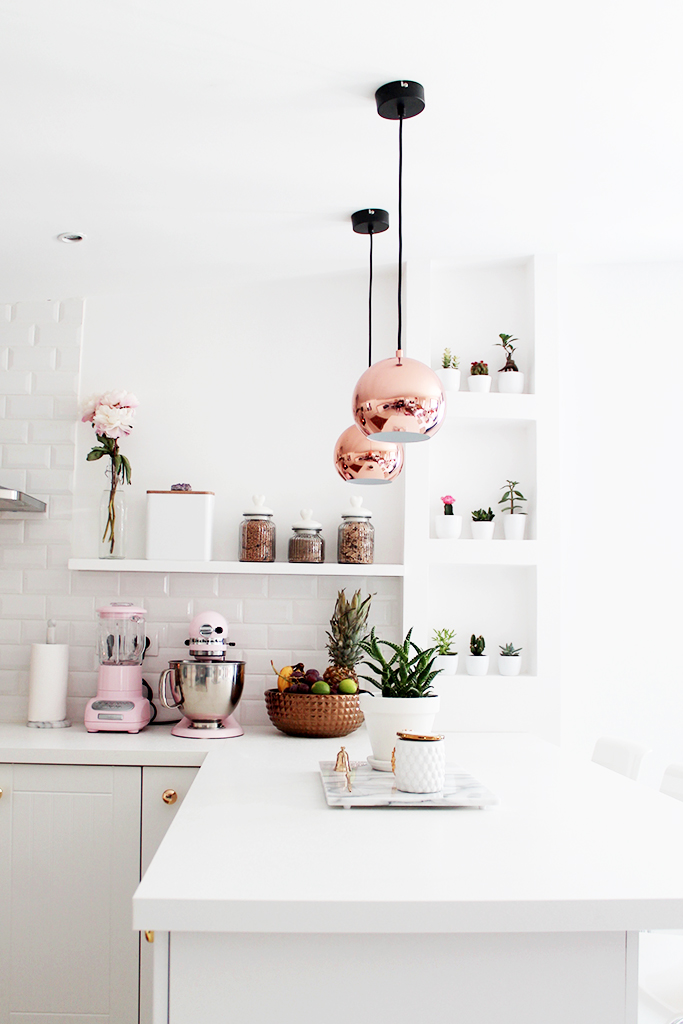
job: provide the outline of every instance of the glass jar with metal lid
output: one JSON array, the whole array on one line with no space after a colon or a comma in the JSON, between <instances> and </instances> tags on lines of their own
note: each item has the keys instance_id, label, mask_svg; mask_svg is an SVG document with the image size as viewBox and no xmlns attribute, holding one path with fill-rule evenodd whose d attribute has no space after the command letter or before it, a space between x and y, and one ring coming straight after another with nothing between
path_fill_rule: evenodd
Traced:
<instances>
[{"instance_id":1,"label":"glass jar with metal lid","mask_svg":"<svg viewBox=\"0 0 683 1024\"><path fill-rule=\"evenodd\" d=\"M299 563L303 562L316 563L324 562L325 543L321 534L322 524L312 519L312 510L304 509L301 512L301 520L292 525L293 534L289 541L288 559L290 563Z\"/></svg>"},{"instance_id":2,"label":"glass jar with metal lid","mask_svg":"<svg viewBox=\"0 0 683 1024\"><path fill-rule=\"evenodd\" d=\"M275 561L276 543L276 527L272 520L273 510L265 506L265 497L261 495L252 495L253 507L244 512L244 519L240 526L240 545L239 560L246 562L271 562Z\"/></svg>"},{"instance_id":3,"label":"glass jar with metal lid","mask_svg":"<svg viewBox=\"0 0 683 1024\"><path fill-rule=\"evenodd\" d=\"M362 507L363 498L358 496L352 496L350 502L350 508L342 513L342 521L338 530L338 563L353 563L372 564L374 557L374 527L370 521L372 513Z\"/></svg>"}]
</instances>

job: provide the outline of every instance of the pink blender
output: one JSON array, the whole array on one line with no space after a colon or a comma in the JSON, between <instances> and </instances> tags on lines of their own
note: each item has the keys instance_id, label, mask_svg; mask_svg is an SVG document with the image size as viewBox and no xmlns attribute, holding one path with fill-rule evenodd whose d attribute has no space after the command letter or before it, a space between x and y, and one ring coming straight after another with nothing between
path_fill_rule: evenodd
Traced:
<instances>
[{"instance_id":1,"label":"pink blender","mask_svg":"<svg viewBox=\"0 0 683 1024\"><path fill-rule=\"evenodd\" d=\"M149 700L143 696L142 663L146 645L145 626L145 609L128 602L120 602L98 609L98 642L99 668L97 696L88 702L85 712L85 725L88 732L105 731L120 731L137 733L149 723L151 712Z\"/></svg>"}]
</instances>

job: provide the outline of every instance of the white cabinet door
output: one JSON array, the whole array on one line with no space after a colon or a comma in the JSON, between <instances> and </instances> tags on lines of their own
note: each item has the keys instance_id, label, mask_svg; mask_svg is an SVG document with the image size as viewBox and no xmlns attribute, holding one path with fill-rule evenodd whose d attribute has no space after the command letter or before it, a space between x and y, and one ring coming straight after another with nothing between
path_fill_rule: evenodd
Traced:
<instances>
[{"instance_id":1,"label":"white cabinet door","mask_svg":"<svg viewBox=\"0 0 683 1024\"><path fill-rule=\"evenodd\" d=\"M2 894L0 932L3 936L0 1024L130 1024L138 1018L138 936L131 929L131 900L139 878L139 838L141 803L141 775L138 767L39 765L0 765L0 773L11 776L0 803L0 862L4 879L11 879L11 895Z\"/></svg>"},{"instance_id":2,"label":"white cabinet door","mask_svg":"<svg viewBox=\"0 0 683 1024\"><path fill-rule=\"evenodd\" d=\"M198 771L196 767L163 767L149 766L142 769L142 823L141 874L145 872L193 781ZM141 935L140 962L140 1024L152 1024L152 971L153 951L152 945ZM168 942L167 932L154 938L156 943ZM173 802L167 802L174 794L176 798Z\"/></svg>"}]
</instances>

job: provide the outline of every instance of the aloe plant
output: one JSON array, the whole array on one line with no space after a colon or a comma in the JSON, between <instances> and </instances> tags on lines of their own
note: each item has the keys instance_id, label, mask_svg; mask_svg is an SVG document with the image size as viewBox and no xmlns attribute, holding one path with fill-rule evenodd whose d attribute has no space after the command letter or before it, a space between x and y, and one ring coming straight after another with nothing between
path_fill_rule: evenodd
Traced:
<instances>
[{"instance_id":1,"label":"aloe plant","mask_svg":"<svg viewBox=\"0 0 683 1024\"><path fill-rule=\"evenodd\" d=\"M377 679L364 675L360 676L379 689L383 697L394 698L417 698L435 696L430 685L440 671L432 668L438 648L421 649L411 639L412 627L408 632L402 644L396 644L390 641L377 639L374 626L370 635L360 643L360 647L371 660L363 662L375 675ZM379 645L387 646L393 653L387 661Z\"/></svg>"},{"instance_id":2,"label":"aloe plant","mask_svg":"<svg viewBox=\"0 0 683 1024\"><path fill-rule=\"evenodd\" d=\"M458 653L450 649L456 635L456 631L445 629L433 630L433 640L436 645L436 648L439 655L448 655Z\"/></svg>"},{"instance_id":3,"label":"aloe plant","mask_svg":"<svg viewBox=\"0 0 683 1024\"><path fill-rule=\"evenodd\" d=\"M488 511L484 509L480 509L475 511L472 511L471 515L473 521L477 522L486 521L490 521L494 519L495 515L490 507L489 507Z\"/></svg>"},{"instance_id":4,"label":"aloe plant","mask_svg":"<svg viewBox=\"0 0 683 1024\"><path fill-rule=\"evenodd\" d=\"M501 655L513 657L518 656L522 648L515 649L512 643L509 643L505 645L499 645Z\"/></svg>"},{"instance_id":5,"label":"aloe plant","mask_svg":"<svg viewBox=\"0 0 683 1024\"><path fill-rule=\"evenodd\" d=\"M443 352L442 359L442 368L445 369L451 368L452 369L459 369L459 358L451 353L450 347L446 347Z\"/></svg>"},{"instance_id":6,"label":"aloe plant","mask_svg":"<svg viewBox=\"0 0 683 1024\"><path fill-rule=\"evenodd\" d=\"M484 654L485 646L485 640L483 636L476 637L473 633L470 642L470 651L473 656L481 656Z\"/></svg>"},{"instance_id":7,"label":"aloe plant","mask_svg":"<svg viewBox=\"0 0 683 1024\"><path fill-rule=\"evenodd\" d=\"M515 488L519 485L517 481L507 480L505 485L502 488L505 492L501 499L500 498L498 504L503 504L509 501L509 513L527 515L522 510L518 502L528 500Z\"/></svg>"}]
</instances>

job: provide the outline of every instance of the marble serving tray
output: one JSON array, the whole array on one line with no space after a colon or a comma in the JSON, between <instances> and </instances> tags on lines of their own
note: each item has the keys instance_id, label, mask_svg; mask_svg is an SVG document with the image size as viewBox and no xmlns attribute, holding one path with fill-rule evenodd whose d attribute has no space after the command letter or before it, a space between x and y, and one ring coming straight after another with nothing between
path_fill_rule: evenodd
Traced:
<instances>
[{"instance_id":1,"label":"marble serving tray","mask_svg":"<svg viewBox=\"0 0 683 1024\"><path fill-rule=\"evenodd\" d=\"M469 774L454 766L447 766L444 789L440 793L424 794L407 793L396 790L394 774L373 770L367 762L351 762L350 781L351 789L349 793L346 774L334 771L334 761L320 761L319 766L325 795L329 806L346 808L387 806L393 807L458 808L483 808L493 806L499 802L497 797Z\"/></svg>"}]
</instances>

